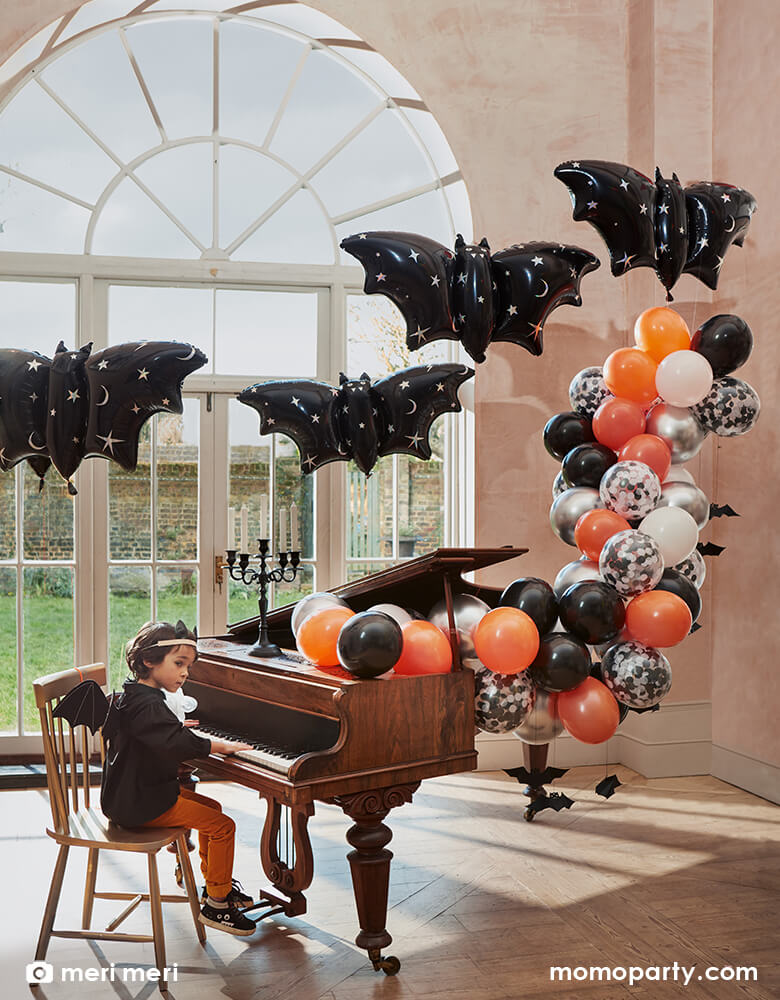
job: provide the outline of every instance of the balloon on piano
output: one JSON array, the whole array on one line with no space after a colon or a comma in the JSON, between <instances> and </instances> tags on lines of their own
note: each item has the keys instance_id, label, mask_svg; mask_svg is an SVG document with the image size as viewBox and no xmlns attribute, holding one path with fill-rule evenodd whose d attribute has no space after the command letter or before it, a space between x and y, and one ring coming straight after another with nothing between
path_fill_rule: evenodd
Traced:
<instances>
[{"instance_id":1,"label":"balloon on piano","mask_svg":"<svg viewBox=\"0 0 780 1000\"><path fill-rule=\"evenodd\" d=\"M483 668L475 673L475 724L481 731L495 734L511 732L526 720L534 705L536 693L533 683L525 672L511 675L503 675Z\"/></svg>"},{"instance_id":2,"label":"balloon on piano","mask_svg":"<svg viewBox=\"0 0 780 1000\"><path fill-rule=\"evenodd\" d=\"M526 718L512 734L525 743L536 745L551 743L564 729L557 710L557 694L549 692L538 687L535 692L535 699L534 704Z\"/></svg>"},{"instance_id":3,"label":"balloon on piano","mask_svg":"<svg viewBox=\"0 0 780 1000\"><path fill-rule=\"evenodd\" d=\"M321 610L334 607L349 608L348 604L335 594L328 592L318 592L306 596L297 602L291 617L291 628L293 635L297 637L299 628L307 618Z\"/></svg>"},{"instance_id":4,"label":"balloon on piano","mask_svg":"<svg viewBox=\"0 0 780 1000\"><path fill-rule=\"evenodd\" d=\"M306 618L299 628L296 640L298 650L307 659L318 666L325 667L339 666L338 647L338 637L342 627L355 614L350 608L330 607L322 609Z\"/></svg>"},{"instance_id":5,"label":"balloon on piano","mask_svg":"<svg viewBox=\"0 0 780 1000\"><path fill-rule=\"evenodd\" d=\"M380 612L389 616L401 626L412 620L413 616L410 612L400 606L388 603L383 603L372 606L368 610L374 612Z\"/></svg>"},{"instance_id":6,"label":"balloon on piano","mask_svg":"<svg viewBox=\"0 0 780 1000\"><path fill-rule=\"evenodd\" d=\"M338 635L337 652L339 662L347 671L360 678L371 678L379 676L393 668L400 658L403 647L403 637L401 627L392 617L381 612L365 611L354 615L345 622Z\"/></svg>"},{"instance_id":7,"label":"balloon on piano","mask_svg":"<svg viewBox=\"0 0 780 1000\"><path fill-rule=\"evenodd\" d=\"M476 656L474 645L473 633L478 624L490 610L490 606L474 595L462 593L454 595L452 599L453 618L458 637L460 655L462 659L470 659ZM449 637L449 622L446 605L446 601L442 599L433 606L427 619L443 632L445 637Z\"/></svg>"},{"instance_id":8,"label":"balloon on piano","mask_svg":"<svg viewBox=\"0 0 780 1000\"><path fill-rule=\"evenodd\" d=\"M394 669L396 674L405 675L415 675L450 672L452 665L452 650L449 641L436 626L426 620L414 620L402 625L403 645L401 656Z\"/></svg>"}]
</instances>

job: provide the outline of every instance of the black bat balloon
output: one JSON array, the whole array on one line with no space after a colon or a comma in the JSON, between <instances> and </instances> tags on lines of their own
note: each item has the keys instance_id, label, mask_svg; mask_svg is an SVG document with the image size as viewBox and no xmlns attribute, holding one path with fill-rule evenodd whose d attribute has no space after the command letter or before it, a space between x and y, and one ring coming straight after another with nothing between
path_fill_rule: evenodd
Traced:
<instances>
[{"instance_id":1,"label":"black bat balloon","mask_svg":"<svg viewBox=\"0 0 780 1000\"><path fill-rule=\"evenodd\" d=\"M76 492L70 480L82 460L90 402L85 373L85 364L91 352L92 343L78 350L68 351L63 342L59 343L53 359L49 376L46 438L52 462L59 473L67 481L71 494Z\"/></svg>"},{"instance_id":2,"label":"black bat balloon","mask_svg":"<svg viewBox=\"0 0 780 1000\"><path fill-rule=\"evenodd\" d=\"M0 471L7 471L26 458L43 483L43 478L51 463L46 437L48 388L51 363L51 359L36 352L3 347L0 351Z\"/></svg>"},{"instance_id":3,"label":"black bat balloon","mask_svg":"<svg viewBox=\"0 0 780 1000\"><path fill-rule=\"evenodd\" d=\"M365 372L360 379L352 380L341 374L339 387L310 380L269 381L248 387L240 392L237 399L256 410L260 417L260 434L282 433L292 438L299 450L302 472L309 473L330 462L354 460L360 471L368 475L379 457L393 453L406 453L426 460L432 456L428 435L433 421L443 413L461 411L456 392L461 384L473 376L474 370L456 363L406 368L373 383Z\"/></svg>"},{"instance_id":4,"label":"black bat balloon","mask_svg":"<svg viewBox=\"0 0 780 1000\"><path fill-rule=\"evenodd\" d=\"M560 811L565 808L570 808L574 804L574 800L562 793L553 792L546 796L541 796L531 801L527 808L527 812L532 816L546 809L551 808L556 811Z\"/></svg>"},{"instance_id":5,"label":"black bat balloon","mask_svg":"<svg viewBox=\"0 0 780 1000\"><path fill-rule=\"evenodd\" d=\"M556 307L563 304L581 305L579 286L582 276L600 266L597 257L578 247L539 242L515 245L491 255L487 240L468 245L459 234L453 252L429 237L411 233L379 231L356 234L343 240L340 247L358 259L365 269L364 292L385 294L398 306L407 324L406 343L414 351L429 342L442 339L459 341L476 362L484 362L488 345L499 341L518 344L537 356L543 352L542 333L545 320Z\"/></svg>"},{"instance_id":6,"label":"black bat balloon","mask_svg":"<svg viewBox=\"0 0 780 1000\"><path fill-rule=\"evenodd\" d=\"M516 778L520 783L524 782L533 787L540 787L551 782L567 773L567 769L548 767L542 771L528 770L523 766L510 769L505 769L505 773L510 776Z\"/></svg>"},{"instance_id":7,"label":"black bat balloon","mask_svg":"<svg viewBox=\"0 0 780 1000\"><path fill-rule=\"evenodd\" d=\"M595 790L596 794L608 798L612 796L621 783L615 774L613 774L604 778L596 785Z\"/></svg>"},{"instance_id":8,"label":"black bat balloon","mask_svg":"<svg viewBox=\"0 0 780 1000\"><path fill-rule=\"evenodd\" d=\"M675 174L668 180L656 169L655 181L625 164L596 160L575 160L562 163L555 168L554 175L569 187L573 206L573 219L589 221L602 236L609 250L613 275L619 276L636 267L647 266L654 269L668 293L682 273L690 273L714 290L726 252L732 243L741 247L757 203L748 191L726 184L699 182L683 188Z\"/></svg>"}]
</instances>

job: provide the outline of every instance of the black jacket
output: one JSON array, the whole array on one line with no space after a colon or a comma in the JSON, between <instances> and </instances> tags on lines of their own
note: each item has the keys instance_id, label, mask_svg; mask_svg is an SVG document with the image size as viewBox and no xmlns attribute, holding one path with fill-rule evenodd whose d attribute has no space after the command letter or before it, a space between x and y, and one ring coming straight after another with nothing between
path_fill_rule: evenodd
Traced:
<instances>
[{"instance_id":1,"label":"black jacket","mask_svg":"<svg viewBox=\"0 0 780 1000\"><path fill-rule=\"evenodd\" d=\"M132 680L126 680L123 692L112 709L112 722L108 736L101 788L101 806L104 814L119 825L129 827L140 825L159 816L173 806L179 794L178 767L184 760L208 756L211 746L210 740L198 736L182 725L166 704L163 691Z\"/></svg>"}]
</instances>

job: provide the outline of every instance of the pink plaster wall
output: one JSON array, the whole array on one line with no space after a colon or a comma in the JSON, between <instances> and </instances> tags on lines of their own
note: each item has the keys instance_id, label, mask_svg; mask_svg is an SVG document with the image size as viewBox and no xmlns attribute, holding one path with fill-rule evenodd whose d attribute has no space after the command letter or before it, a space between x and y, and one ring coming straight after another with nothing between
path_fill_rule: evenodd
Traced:
<instances>
[{"instance_id":1,"label":"pink plaster wall","mask_svg":"<svg viewBox=\"0 0 780 1000\"><path fill-rule=\"evenodd\" d=\"M544 239L580 244L600 256L603 268L583 279L583 308L562 307L546 325L544 355L538 359L513 346L493 347L477 378L477 544L526 544L532 551L522 560L486 576L496 585L522 573L551 577L577 553L553 537L547 521L555 464L541 446L541 430L549 415L567 408L567 386L573 374L631 340L636 313L663 302L662 288L650 271L636 271L619 280L610 276L605 248L590 226L572 223L567 190L551 176L556 163L574 155L626 161L649 174L657 163L667 175L675 170L683 181L723 178L751 189L760 205L744 250L730 250L716 301L703 285L686 276L675 286L676 305L694 327L716 311L736 311L752 325L758 345L743 374L763 395L765 407L759 427L745 439L710 440L690 469L717 502L731 502L744 518L718 521L705 534L729 548L711 567L704 593L703 629L671 654L675 677L672 700L713 700L713 742L780 765L771 634L780 589L773 576L777 545L774 541L776 467L774 394L780 357L773 330L773 268L778 256L774 155L778 133L777 60L780 7L759 0L555 0L397 0L369 3L358 0L309 0L375 46L412 82L441 124L459 162L471 196L476 238L486 235L494 249L519 240ZM51 18L72 8L74 0L39 0L7 6L0 27L0 59Z\"/></svg>"}]
</instances>

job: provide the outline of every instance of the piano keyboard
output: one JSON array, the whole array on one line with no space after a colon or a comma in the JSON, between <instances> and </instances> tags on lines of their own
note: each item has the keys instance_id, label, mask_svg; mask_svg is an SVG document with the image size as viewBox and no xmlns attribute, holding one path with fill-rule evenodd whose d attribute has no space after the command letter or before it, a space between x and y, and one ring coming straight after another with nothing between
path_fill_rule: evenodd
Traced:
<instances>
[{"instance_id":1,"label":"piano keyboard","mask_svg":"<svg viewBox=\"0 0 780 1000\"><path fill-rule=\"evenodd\" d=\"M229 756L244 760L281 774L287 775L294 761L308 751L304 749L279 746L267 740L262 741L245 734L229 732L214 726L203 725L190 731L197 735L209 739L213 737L219 739L250 744L254 749L240 751Z\"/></svg>"}]
</instances>

